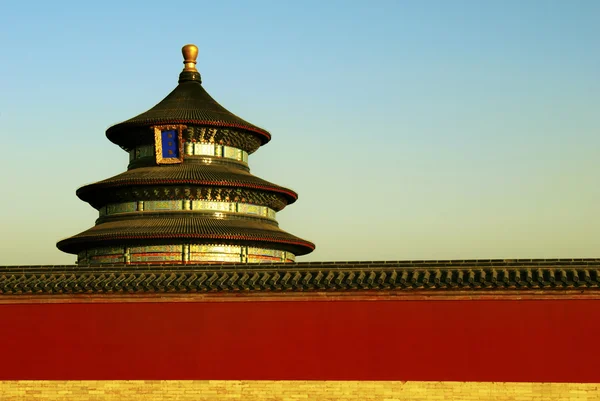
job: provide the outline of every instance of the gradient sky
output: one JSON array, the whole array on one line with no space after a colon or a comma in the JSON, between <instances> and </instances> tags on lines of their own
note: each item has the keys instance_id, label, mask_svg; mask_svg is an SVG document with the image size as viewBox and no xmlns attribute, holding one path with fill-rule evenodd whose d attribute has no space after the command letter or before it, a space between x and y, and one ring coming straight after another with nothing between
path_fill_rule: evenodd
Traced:
<instances>
[{"instance_id":1,"label":"gradient sky","mask_svg":"<svg viewBox=\"0 0 600 401\"><path fill-rule=\"evenodd\" d=\"M231 112L272 132L273 140L249 158L253 174L298 192L300 200L277 215L282 229L317 243L317 251L298 260L364 260L599 257L600 221L600 1L322 1L32 2L4 0L0 5L0 131L2 138L0 216L0 264L72 264L76 257L57 251L55 242L91 227L98 213L74 195L78 187L125 171L129 156L105 138L105 128L149 109L175 88L182 67L181 46L191 42L199 46L198 66L206 90Z\"/></svg>"}]
</instances>

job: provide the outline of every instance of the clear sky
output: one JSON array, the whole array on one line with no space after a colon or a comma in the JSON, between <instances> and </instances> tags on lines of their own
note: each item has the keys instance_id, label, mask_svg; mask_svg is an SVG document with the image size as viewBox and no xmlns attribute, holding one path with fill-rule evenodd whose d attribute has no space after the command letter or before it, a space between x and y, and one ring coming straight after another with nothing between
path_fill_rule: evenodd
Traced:
<instances>
[{"instance_id":1,"label":"clear sky","mask_svg":"<svg viewBox=\"0 0 600 401\"><path fill-rule=\"evenodd\" d=\"M297 191L300 199L277 216L283 229L316 243L317 251L298 260L361 260L600 257L600 1L457 1L159 1L44 2L0 1L0 127L3 149L0 165L0 264L72 264L76 258L56 250L55 241L92 227L98 213L74 194L78 187L125 171L129 156L104 136L107 127L149 109L175 88L182 65L180 46L192 42L199 46L198 68L207 91L231 112L272 132L273 140L249 158L253 174Z\"/></svg>"}]
</instances>

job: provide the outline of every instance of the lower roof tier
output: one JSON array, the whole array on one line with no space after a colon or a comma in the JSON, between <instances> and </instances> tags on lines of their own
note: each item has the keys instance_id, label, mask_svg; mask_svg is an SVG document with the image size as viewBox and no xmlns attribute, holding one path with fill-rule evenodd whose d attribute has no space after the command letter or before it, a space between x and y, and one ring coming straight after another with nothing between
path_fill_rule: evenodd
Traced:
<instances>
[{"instance_id":1,"label":"lower roof tier","mask_svg":"<svg viewBox=\"0 0 600 401\"><path fill-rule=\"evenodd\" d=\"M100 207L108 203L113 189L126 187L141 186L182 185L212 187L221 187L257 190L276 194L287 204L295 202L298 196L294 191L277 185L257 177L243 170L222 165L205 166L184 163L167 166L144 167L132 169L107 179L81 187L77 191L77 196L95 207Z\"/></svg>"},{"instance_id":2,"label":"lower roof tier","mask_svg":"<svg viewBox=\"0 0 600 401\"><path fill-rule=\"evenodd\" d=\"M126 218L103 222L81 233L58 242L57 247L64 252L75 254L93 247L117 245L125 245L173 242L176 241L201 243L244 244L288 251L296 255L303 255L311 252L315 248L314 244L283 231L276 224L264 220L246 219L219 219L203 216L196 216L192 214L183 214L179 216L168 215L149 218Z\"/></svg>"}]
</instances>

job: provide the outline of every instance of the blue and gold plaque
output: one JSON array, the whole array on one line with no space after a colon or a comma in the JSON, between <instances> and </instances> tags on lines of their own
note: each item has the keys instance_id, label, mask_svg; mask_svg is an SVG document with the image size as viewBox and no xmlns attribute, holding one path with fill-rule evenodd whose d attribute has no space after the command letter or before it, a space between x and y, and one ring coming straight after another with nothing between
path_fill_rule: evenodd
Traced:
<instances>
[{"instance_id":1,"label":"blue and gold plaque","mask_svg":"<svg viewBox=\"0 0 600 401\"><path fill-rule=\"evenodd\" d=\"M182 130L187 127L180 125L175 125L173 126L154 126L155 140L156 160L157 164L171 164L183 162L183 151Z\"/></svg>"}]
</instances>

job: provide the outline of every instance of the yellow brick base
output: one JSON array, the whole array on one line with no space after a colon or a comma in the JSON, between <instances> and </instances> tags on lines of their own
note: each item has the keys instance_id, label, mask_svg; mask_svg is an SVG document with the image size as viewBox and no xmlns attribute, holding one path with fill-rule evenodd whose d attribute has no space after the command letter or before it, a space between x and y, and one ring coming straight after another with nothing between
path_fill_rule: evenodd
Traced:
<instances>
[{"instance_id":1,"label":"yellow brick base","mask_svg":"<svg viewBox=\"0 0 600 401\"><path fill-rule=\"evenodd\" d=\"M174 400L180 401L213 400L276 401L335 400L361 401L372 400L399 401L441 400L482 401L544 401L565 400L600 401L600 384L554 383L429 382L369 381L212 381L0 381L0 401L30 400L64 400L68 401L95 400L127 401Z\"/></svg>"}]
</instances>

